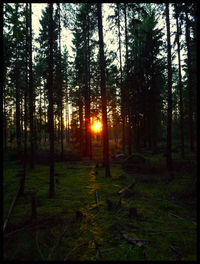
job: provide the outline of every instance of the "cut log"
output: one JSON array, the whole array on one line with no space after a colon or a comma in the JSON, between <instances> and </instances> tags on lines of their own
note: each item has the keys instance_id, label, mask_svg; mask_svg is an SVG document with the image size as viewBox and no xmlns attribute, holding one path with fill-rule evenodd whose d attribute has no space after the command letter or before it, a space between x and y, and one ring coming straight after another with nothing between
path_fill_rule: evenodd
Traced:
<instances>
[{"instance_id":1,"label":"cut log","mask_svg":"<svg viewBox=\"0 0 200 264\"><path fill-rule=\"evenodd\" d=\"M135 184L135 179L131 184L125 187L119 191L118 192L117 194L120 195L122 195L125 191L133 188Z\"/></svg>"},{"instance_id":2,"label":"cut log","mask_svg":"<svg viewBox=\"0 0 200 264\"><path fill-rule=\"evenodd\" d=\"M139 246L139 247L143 247L144 245L145 244L141 241L148 241L145 239L140 239L136 237L132 238L134 237L129 237L128 235L124 234L122 234L122 236L128 243Z\"/></svg>"}]
</instances>

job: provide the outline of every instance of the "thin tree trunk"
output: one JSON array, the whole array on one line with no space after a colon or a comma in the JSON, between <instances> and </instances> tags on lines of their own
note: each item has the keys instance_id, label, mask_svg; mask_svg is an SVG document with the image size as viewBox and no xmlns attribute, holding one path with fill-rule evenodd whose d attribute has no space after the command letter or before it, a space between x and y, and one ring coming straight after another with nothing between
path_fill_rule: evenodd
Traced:
<instances>
[{"instance_id":1,"label":"thin tree trunk","mask_svg":"<svg viewBox=\"0 0 200 264\"><path fill-rule=\"evenodd\" d=\"M118 20L117 18L118 26L118 33L119 49L120 68L120 83L121 99L121 108L122 124L122 147L124 153L125 151L125 121L124 100L124 91L122 83L123 79L122 65L121 44L121 40L120 23L120 12L119 3L117 3L118 15Z\"/></svg>"},{"instance_id":2,"label":"thin tree trunk","mask_svg":"<svg viewBox=\"0 0 200 264\"><path fill-rule=\"evenodd\" d=\"M130 110L129 93L129 69L128 52L128 40L127 23L126 5L126 3L124 3L124 8L125 26L125 39L126 57L126 91L127 95L126 98L127 110L128 120L127 127L128 145L128 152L130 156L132 152L132 141L131 124Z\"/></svg>"},{"instance_id":3,"label":"thin tree trunk","mask_svg":"<svg viewBox=\"0 0 200 264\"><path fill-rule=\"evenodd\" d=\"M27 117L27 93L29 84L28 81L28 3L26 3L26 10L25 8L26 16L26 86L24 92L24 150L23 167L23 173L21 183L20 194L22 195L24 194L25 182L26 177L27 159L27 124L28 126Z\"/></svg>"},{"instance_id":4,"label":"thin tree trunk","mask_svg":"<svg viewBox=\"0 0 200 264\"><path fill-rule=\"evenodd\" d=\"M66 142L70 143L69 142L69 110L68 95L68 88L66 84Z\"/></svg>"},{"instance_id":5,"label":"thin tree trunk","mask_svg":"<svg viewBox=\"0 0 200 264\"><path fill-rule=\"evenodd\" d=\"M179 39L180 29L178 18L177 8L177 4L175 3L176 14L176 18L177 34L177 39L178 57L179 75L179 91L180 101L179 105L180 117L180 127L181 145L181 156L183 159L185 155L184 152L184 124L183 107L183 103L182 86L182 82L181 67L180 50L180 43Z\"/></svg>"},{"instance_id":6,"label":"thin tree trunk","mask_svg":"<svg viewBox=\"0 0 200 264\"><path fill-rule=\"evenodd\" d=\"M171 59L171 48L170 33L170 29L169 10L169 5L170 4L166 3L166 17L167 35L167 51L168 57L167 55L168 63L168 101L167 120L167 167L170 171L172 168L172 155L171 151L172 125L172 78Z\"/></svg>"},{"instance_id":7,"label":"thin tree trunk","mask_svg":"<svg viewBox=\"0 0 200 264\"><path fill-rule=\"evenodd\" d=\"M101 3L97 3L98 24L99 39L100 59L101 79L101 88L102 108L103 128L103 162L105 166L105 173L106 177L110 177L110 172L109 153L109 140L108 135L107 116L107 109L106 90L105 70L104 47L103 36L102 16L102 8Z\"/></svg>"},{"instance_id":8,"label":"thin tree trunk","mask_svg":"<svg viewBox=\"0 0 200 264\"><path fill-rule=\"evenodd\" d=\"M40 109L39 113L40 117L40 129L39 127L40 135L40 142L41 144L42 134L42 99L41 84L41 80L40 83L40 97L39 101Z\"/></svg>"},{"instance_id":9,"label":"thin tree trunk","mask_svg":"<svg viewBox=\"0 0 200 264\"><path fill-rule=\"evenodd\" d=\"M16 63L15 74L15 84L16 88L15 92L16 100L16 114L15 119L16 133L17 151L20 152L21 144L21 139L20 122L20 102L19 79L20 75L18 67L18 54L17 50L18 46L18 43L16 43L16 60L15 65ZM15 8L16 15L17 17L18 11L18 7L16 4L16 10ZM14 30L17 35L17 33L18 27L17 29L15 24L14 26Z\"/></svg>"},{"instance_id":10,"label":"thin tree trunk","mask_svg":"<svg viewBox=\"0 0 200 264\"><path fill-rule=\"evenodd\" d=\"M61 160L63 161L64 152L63 143L63 103L62 86L62 76L61 59L61 34L60 17L60 5L58 2L59 19L59 53L60 57L59 66L60 80L59 78L60 88L60 117L61 127L60 125L61 132L60 130L61 136L60 134L61 138Z\"/></svg>"},{"instance_id":11,"label":"thin tree trunk","mask_svg":"<svg viewBox=\"0 0 200 264\"><path fill-rule=\"evenodd\" d=\"M87 40L85 40L85 131L86 129L85 138L85 155L89 157L91 157L91 145L90 124L90 96L89 73L89 65L90 57L89 42L90 38L89 37L90 30L89 23L90 23L89 19L89 15L88 13L87 20L87 30L88 34L87 35Z\"/></svg>"},{"instance_id":12,"label":"thin tree trunk","mask_svg":"<svg viewBox=\"0 0 200 264\"><path fill-rule=\"evenodd\" d=\"M90 113L91 113L90 110L90 99L91 101L90 96L90 51L89 40L90 42L89 33L89 29L90 21L88 18L88 63L87 61L88 65L88 117L89 121L88 132L88 139L89 155L91 161L92 157L92 140L90 128L90 116L91 118Z\"/></svg>"},{"instance_id":13,"label":"thin tree trunk","mask_svg":"<svg viewBox=\"0 0 200 264\"><path fill-rule=\"evenodd\" d=\"M3 100L3 134L4 132L3 137L4 144L3 148L4 146L4 150L6 153L7 149L7 119L5 107L6 102L5 98L5 94L4 93ZM4 86L5 87L3 83L3 91L5 91L5 90Z\"/></svg>"},{"instance_id":14,"label":"thin tree trunk","mask_svg":"<svg viewBox=\"0 0 200 264\"><path fill-rule=\"evenodd\" d=\"M83 104L82 99L80 94L79 101L79 120L80 124L79 129L79 141L80 153L83 154ZM80 92L81 94L81 91Z\"/></svg>"},{"instance_id":15,"label":"thin tree trunk","mask_svg":"<svg viewBox=\"0 0 200 264\"><path fill-rule=\"evenodd\" d=\"M31 151L30 164L30 168L33 169L34 169L35 164L34 141L34 125L33 114L34 110L33 99L33 82L32 63L32 5L30 2L29 19L29 28L30 32L29 39L29 58L30 56L29 63L29 106L30 124L30 145Z\"/></svg>"},{"instance_id":16,"label":"thin tree trunk","mask_svg":"<svg viewBox=\"0 0 200 264\"><path fill-rule=\"evenodd\" d=\"M19 75L17 72L16 81L16 132L17 148L19 152L20 150L21 144L21 140L20 125L20 102L19 87L19 83L18 81Z\"/></svg>"},{"instance_id":17,"label":"thin tree trunk","mask_svg":"<svg viewBox=\"0 0 200 264\"><path fill-rule=\"evenodd\" d=\"M47 134L46 136L47 132L47 127L46 129L47 124L47 120L46 105L45 93L44 91L44 96L43 101L44 99L43 103L44 101L44 110L45 108L44 115L44 138L46 144ZM45 83L44 86L45 88Z\"/></svg>"},{"instance_id":18,"label":"thin tree trunk","mask_svg":"<svg viewBox=\"0 0 200 264\"><path fill-rule=\"evenodd\" d=\"M4 143L3 148L6 153L7 147L7 122L6 107L6 102L5 87L5 80L6 72L5 74L6 70L4 68L3 71L3 85L2 83L3 87L3 139Z\"/></svg>"},{"instance_id":19,"label":"thin tree trunk","mask_svg":"<svg viewBox=\"0 0 200 264\"><path fill-rule=\"evenodd\" d=\"M53 4L51 3L49 3L49 33L48 31L49 37L49 78L48 82L49 102L49 133L50 153L50 178L49 193L49 197L52 198L55 196L54 179L54 124L53 105Z\"/></svg>"},{"instance_id":20,"label":"thin tree trunk","mask_svg":"<svg viewBox=\"0 0 200 264\"><path fill-rule=\"evenodd\" d=\"M190 141L190 147L191 151L194 151L194 145L193 120L193 112L192 87L192 77L191 60L191 51L190 47L191 43L190 36L190 32L189 21L187 11L186 12L186 41L187 47L188 71L188 90L189 98L188 96L189 102L188 100L189 106L189 123Z\"/></svg>"}]
</instances>

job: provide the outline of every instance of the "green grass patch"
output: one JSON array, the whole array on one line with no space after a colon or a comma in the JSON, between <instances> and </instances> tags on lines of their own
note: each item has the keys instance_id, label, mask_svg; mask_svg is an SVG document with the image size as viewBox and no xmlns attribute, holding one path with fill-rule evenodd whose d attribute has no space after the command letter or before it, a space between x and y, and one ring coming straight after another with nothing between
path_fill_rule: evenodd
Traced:
<instances>
[{"instance_id":1,"label":"green grass patch","mask_svg":"<svg viewBox=\"0 0 200 264\"><path fill-rule=\"evenodd\" d=\"M34 170L28 170L25 185L25 195L19 198L14 208L8 223L8 231L10 227L24 228L26 224L30 224L34 222L31 216L31 194L35 192L37 208L37 225L34 229L29 228L10 234L5 234L4 255L6 260L42 260L41 255L38 250L38 244L45 260L72 260L76 261L91 260L125 260L129 261L146 260L142 248L132 245L122 238L122 232L133 238L136 237L144 240L145 249L149 260L196 260L196 224L191 222L192 216L189 210L172 199L170 195L181 194L191 182L190 175L186 173L181 176L176 172L172 181L166 183L167 172L147 174L130 175L123 170L120 164L111 164L111 178L105 178L105 169L101 167L95 169L95 163L87 160L68 162L59 162L55 164L55 198L49 198L49 166L36 165ZM4 168L4 185L7 189L4 193L4 212L8 212L9 208L20 178L16 176L20 169L19 165L12 163ZM116 208L119 201L119 196L117 192L131 183L134 177L136 181L132 195L122 198L120 207ZM152 162L158 166L163 166L165 160L159 155L153 155ZM133 207L137 209L137 216L131 217L128 211ZM83 212L82 218L77 218L77 211ZM107 200L112 201L113 207L109 209ZM99 207L96 207L96 195L98 195ZM96 148L100 147L100 143L96 142Z\"/></svg>"}]
</instances>

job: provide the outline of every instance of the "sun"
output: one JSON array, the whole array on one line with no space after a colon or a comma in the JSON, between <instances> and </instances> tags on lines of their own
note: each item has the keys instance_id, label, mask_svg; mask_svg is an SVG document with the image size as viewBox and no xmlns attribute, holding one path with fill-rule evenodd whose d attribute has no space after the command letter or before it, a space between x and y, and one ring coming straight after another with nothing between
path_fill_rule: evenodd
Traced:
<instances>
[{"instance_id":1,"label":"sun","mask_svg":"<svg viewBox=\"0 0 200 264\"><path fill-rule=\"evenodd\" d=\"M94 121L94 122L91 126L91 128L94 133L98 133L102 131L102 123L99 121L98 120Z\"/></svg>"}]
</instances>

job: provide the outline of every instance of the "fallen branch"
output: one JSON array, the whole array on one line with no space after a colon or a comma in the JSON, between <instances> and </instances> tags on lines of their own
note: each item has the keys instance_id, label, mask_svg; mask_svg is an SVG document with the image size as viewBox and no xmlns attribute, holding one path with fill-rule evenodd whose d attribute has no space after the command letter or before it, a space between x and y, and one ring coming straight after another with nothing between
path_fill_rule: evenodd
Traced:
<instances>
[{"instance_id":1,"label":"fallen branch","mask_svg":"<svg viewBox=\"0 0 200 264\"><path fill-rule=\"evenodd\" d=\"M126 190L131 189L133 188L135 184L135 179L131 184L126 187L125 187L119 191L118 192L117 194L120 195L122 195Z\"/></svg>"},{"instance_id":2,"label":"fallen branch","mask_svg":"<svg viewBox=\"0 0 200 264\"><path fill-rule=\"evenodd\" d=\"M102 205L102 201L101 201L99 202L97 203L99 204L95 204L91 207L86 210L83 211L84 213L94 209L96 209L100 206Z\"/></svg>"},{"instance_id":3,"label":"fallen branch","mask_svg":"<svg viewBox=\"0 0 200 264\"><path fill-rule=\"evenodd\" d=\"M171 215L182 220L189 221L190 221L194 224L196 225L196 222L193 221L189 219L184 218L180 216L174 214L170 212L168 212L168 215Z\"/></svg>"},{"instance_id":4,"label":"fallen branch","mask_svg":"<svg viewBox=\"0 0 200 264\"><path fill-rule=\"evenodd\" d=\"M38 239L38 231L36 231L36 243L38 251L42 260L44 261L45 259L40 249Z\"/></svg>"},{"instance_id":5,"label":"fallen branch","mask_svg":"<svg viewBox=\"0 0 200 264\"><path fill-rule=\"evenodd\" d=\"M32 228L38 228L42 226L47 226L49 219L50 221L52 220L59 215L61 214L59 213L57 213L53 215L48 217L45 217L45 219L36 220L32 223L29 225L24 226L21 228L16 229L8 233L4 233L4 237L7 237L14 234L19 232L24 231L30 228L29 232Z\"/></svg>"},{"instance_id":6,"label":"fallen branch","mask_svg":"<svg viewBox=\"0 0 200 264\"><path fill-rule=\"evenodd\" d=\"M187 220L182 217L176 215L170 212L168 212L168 214L180 219L185 220Z\"/></svg>"},{"instance_id":7,"label":"fallen branch","mask_svg":"<svg viewBox=\"0 0 200 264\"><path fill-rule=\"evenodd\" d=\"M140 239L136 237L133 238L126 235L127 234L122 234L123 237L128 243L139 246L140 247L144 246L144 243L141 241L149 241L146 239Z\"/></svg>"},{"instance_id":8,"label":"fallen branch","mask_svg":"<svg viewBox=\"0 0 200 264\"><path fill-rule=\"evenodd\" d=\"M50 253L47 258L47 260L51 260L51 257L56 248L57 247L58 247L65 233L69 227L72 223L71 222L66 225L65 226L62 233L61 234L52 248L51 252Z\"/></svg>"},{"instance_id":9,"label":"fallen branch","mask_svg":"<svg viewBox=\"0 0 200 264\"><path fill-rule=\"evenodd\" d=\"M87 245L88 245L88 243L90 242L87 241L83 242L77 245L69 252L67 252L69 253L65 256L64 261L67 261L68 257L75 251L82 246Z\"/></svg>"},{"instance_id":10,"label":"fallen branch","mask_svg":"<svg viewBox=\"0 0 200 264\"><path fill-rule=\"evenodd\" d=\"M5 231L9 218L14 207L16 201L19 195L21 187L21 182L20 182L17 192L12 202L8 213L6 218L4 222L3 229L3 233Z\"/></svg>"},{"instance_id":11,"label":"fallen branch","mask_svg":"<svg viewBox=\"0 0 200 264\"><path fill-rule=\"evenodd\" d=\"M169 248L173 250L176 254L180 254L179 253L175 247L171 245L169 245Z\"/></svg>"},{"instance_id":12,"label":"fallen branch","mask_svg":"<svg viewBox=\"0 0 200 264\"><path fill-rule=\"evenodd\" d=\"M123 238L129 243L135 246L135 245L140 247L141 248L144 255L145 259L148 259L148 256L145 249L145 245L144 245L143 241L150 241L146 239L140 239L136 237L133 238L126 235L127 234L122 234Z\"/></svg>"},{"instance_id":13,"label":"fallen branch","mask_svg":"<svg viewBox=\"0 0 200 264\"><path fill-rule=\"evenodd\" d=\"M189 231L185 231L179 230L181 231L164 231L154 232L150 232L148 233L152 235L157 234L170 233L197 233L195 232ZM145 231L147 231L146 229Z\"/></svg>"}]
</instances>

